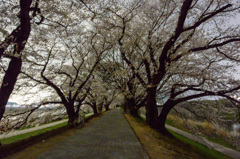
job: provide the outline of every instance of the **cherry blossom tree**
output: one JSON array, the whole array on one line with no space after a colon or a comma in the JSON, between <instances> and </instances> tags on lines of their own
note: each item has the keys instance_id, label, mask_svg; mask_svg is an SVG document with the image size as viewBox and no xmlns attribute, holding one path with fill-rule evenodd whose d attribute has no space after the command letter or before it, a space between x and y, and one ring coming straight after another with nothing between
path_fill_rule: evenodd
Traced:
<instances>
[{"instance_id":1,"label":"cherry blossom tree","mask_svg":"<svg viewBox=\"0 0 240 159\"><path fill-rule=\"evenodd\" d=\"M224 28L224 19L227 22L228 17L238 14L239 8L239 4L228 1L217 1L213 0L205 1L199 1L187 0L175 2L176 1L166 1L154 1L133 3L130 5L119 4L113 7L108 8L108 13L112 18L103 20L112 34L116 35L120 52L124 60L135 74L141 84L145 89L147 95L146 108L146 118L149 125L164 134L169 134L165 126L166 117L171 109L178 104L182 102L208 96L219 96L234 100L230 94L236 91L240 88L237 81L232 77L231 73L234 69L234 64L231 59L238 60L239 42L239 27ZM156 95L159 94L165 97L160 115L158 113ZM140 70L137 69L142 64L145 66Z\"/></svg>"},{"instance_id":2,"label":"cherry blossom tree","mask_svg":"<svg viewBox=\"0 0 240 159\"><path fill-rule=\"evenodd\" d=\"M71 47L65 40L63 43L54 41L58 38L54 38L52 42L48 40L43 46L45 46L42 49L37 51L35 49L36 54L32 60L29 58L27 62L28 63L32 62L31 68L32 70L30 75L29 71L29 67L22 71L22 75L36 82L51 88L55 91L55 93L59 98L62 103L66 108L69 119L69 125L78 117L78 112L82 101L86 98L85 93L90 94L89 89L84 93L84 88L92 77L94 70L98 64L101 59L103 53L107 52L111 48L111 44L108 44L103 41L105 44L103 45L100 40L102 40L97 38L98 34L94 34L89 38L78 34L78 37L82 39L82 44L78 40L71 37L70 41ZM75 103L78 102L77 108L75 110ZM73 45L74 41L72 40L76 40L75 44ZM83 93L82 97L78 96ZM84 37L88 39L84 40ZM38 74L35 72L39 72Z\"/></svg>"}]
</instances>

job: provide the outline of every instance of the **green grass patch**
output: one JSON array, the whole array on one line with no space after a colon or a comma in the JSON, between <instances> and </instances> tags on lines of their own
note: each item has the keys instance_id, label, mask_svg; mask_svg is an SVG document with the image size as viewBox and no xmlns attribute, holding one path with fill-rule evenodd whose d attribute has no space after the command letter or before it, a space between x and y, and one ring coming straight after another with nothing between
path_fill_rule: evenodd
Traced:
<instances>
[{"instance_id":1,"label":"green grass patch","mask_svg":"<svg viewBox=\"0 0 240 159\"><path fill-rule=\"evenodd\" d=\"M228 159L231 158L213 149L211 149L201 144L187 138L174 132L170 130L169 130L177 139L184 143L188 145L196 151L200 153L203 156L207 158L224 159Z\"/></svg>"},{"instance_id":2,"label":"green grass patch","mask_svg":"<svg viewBox=\"0 0 240 159\"><path fill-rule=\"evenodd\" d=\"M46 132L59 128L67 125L67 120L66 122L50 127L42 129L27 133L14 136L2 139L0 141L3 145L8 144L21 140L26 139L32 136L34 136L45 133Z\"/></svg>"},{"instance_id":3,"label":"green grass patch","mask_svg":"<svg viewBox=\"0 0 240 159\"><path fill-rule=\"evenodd\" d=\"M240 152L240 150L237 150L236 147L235 147L232 145L220 139L208 137L206 137L208 140L216 143L221 145L235 150Z\"/></svg>"},{"instance_id":4,"label":"green grass patch","mask_svg":"<svg viewBox=\"0 0 240 159\"><path fill-rule=\"evenodd\" d=\"M234 145L227 142L222 139L221 140L221 136L217 136L219 135L213 133L213 134L210 135L213 137L210 137L205 134L203 134L204 137L208 139L208 140L216 143L221 145L232 149L240 152L240 150L237 150L237 149ZM185 127L181 124L173 122L175 121L168 119L166 120L166 124L174 127L189 133L193 133L190 131ZM196 127L199 129L205 129L201 127L201 125L196 124Z\"/></svg>"},{"instance_id":5,"label":"green grass patch","mask_svg":"<svg viewBox=\"0 0 240 159\"><path fill-rule=\"evenodd\" d=\"M213 149L208 148L208 147L203 145L199 143L189 139L185 137L170 130L167 130L176 137L176 139L177 139L183 143L189 146L195 150L195 151L199 153L203 156L210 159L214 158L215 159L227 159L231 158ZM136 118L136 120L141 120L141 119L145 121L147 119L144 117L140 116L140 118ZM172 125L174 124L169 124L172 122L168 121L167 125Z\"/></svg>"},{"instance_id":6,"label":"green grass patch","mask_svg":"<svg viewBox=\"0 0 240 159\"><path fill-rule=\"evenodd\" d=\"M49 127L42 129L27 133L14 136L6 138L0 139L0 142L4 145L16 142L22 140L26 139L30 137L45 133L52 130L62 127L66 126L67 125L67 121L65 122L64 122L60 124ZM86 116L85 120L93 116L94 115L91 115L87 117Z\"/></svg>"}]
</instances>

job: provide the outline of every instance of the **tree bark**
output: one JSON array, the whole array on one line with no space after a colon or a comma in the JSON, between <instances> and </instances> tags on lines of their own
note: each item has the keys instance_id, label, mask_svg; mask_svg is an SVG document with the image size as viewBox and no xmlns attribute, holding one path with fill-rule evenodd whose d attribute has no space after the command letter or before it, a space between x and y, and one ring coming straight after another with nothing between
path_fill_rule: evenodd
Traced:
<instances>
[{"instance_id":1,"label":"tree bark","mask_svg":"<svg viewBox=\"0 0 240 159\"><path fill-rule=\"evenodd\" d=\"M127 106L130 111L130 114L134 116L139 116L138 113L138 107L136 106L135 99L133 98L131 98L127 100Z\"/></svg>"},{"instance_id":2,"label":"tree bark","mask_svg":"<svg viewBox=\"0 0 240 159\"><path fill-rule=\"evenodd\" d=\"M155 129L158 128L158 113L156 101L156 89L158 88L154 87L149 87L151 88L147 88L147 99L145 109L146 107L146 121L148 125L151 125L149 126Z\"/></svg>"},{"instance_id":3,"label":"tree bark","mask_svg":"<svg viewBox=\"0 0 240 159\"><path fill-rule=\"evenodd\" d=\"M105 110L107 111L111 110L109 108L109 104L106 104L105 106Z\"/></svg>"},{"instance_id":4,"label":"tree bark","mask_svg":"<svg viewBox=\"0 0 240 159\"><path fill-rule=\"evenodd\" d=\"M240 125L240 106L238 106L238 118L239 118L238 122Z\"/></svg>"},{"instance_id":5,"label":"tree bark","mask_svg":"<svg viewBox=\"0 0 240 159\"><path fill-rule=\"evenodd\" d=\"M13 54L20 56L22 51L25 47L27 41L29 37L31 29L31 25L30 21L31 19L29 15L31 3L32 3L32 0L20 0L20 9L21 7L19 18L20 16L20 27L13 31L13 37L10 37L10 39L7 38L2 44L8 44L7 46L11 45L9 44L14 44L14 50ZM5 108L9 98L12 92L18 76L21 70L22 62L21 58L13 57L12 57L7 70L4 77L0 90L0 122L2 118L5 111ZM0 59L6 48L6 47L1 47L0 50Z\"/></svg>"},{"instance_id":6,"label":"tree bark","mask_svg":"<svg viewBox=\"0 0 240 159\"><path fill-rule=\"evenodd\" d=\"M127 101L126 99L123 105L124 113L127 113Z\"/></svg>"},{"instance_id":7,"label":"tree bark","mask_svg":"<svg viewBox=\"0 0 240 159\"><path fill-rule=\"evenodd\" d=\"M5 108L9 98L14 88L14 86L17 80L17 78L21 70L22 62L23 61L19 58L15 58L14 56L10 62L7 70L4 77L0 90L0 122L2 118L5 111Z\"/></svg>"},{"instance_id":8,"label":"tree bark","mask_svg":"<svg viewBox=\"0 0 240 159\"><path fill-rule=\"evenodd\" d=\"M168 101L164 104L161 112L158 118L158 124L159 124L157 129L158 129L159 132L164 135L171 136L173 135L166 129L165 125L167 117L167 116L172 108L177 104L174 104L171 100L169 101Z\"/></svg>"},{"instance_id":9,"label":"tree bark","mask_svg":"<svg viewBox=\"0 0 240 159\"><path fill-rule=\"evenodd\" d=\"M138 117L139 116L138 112L138 108L136 106L130 109L130 113L133 117L134 116Z\"/></svg>"},{"instance_id":10,"label":"tree bark","mask_svg":"<svg viewBox=\"0 0 240 159\"><path fill-rule=\"evenodd\" d=\"M95 102L94 104L93 102L92 107L93 110L95 116L96 114L97 116L98 112L97 107Z\"/></svg>"},{"instance_id":11,"label":"tree bark","mask_svg":"<svg viewBox=\"0 0 240 159\"><path fill-rule=\"evenodd\" d=\"M103 104L99 105L99 107L97 107L99 113L102 113L103 106L101 105Z\"/></svg>"},{"instance_id":12,"label":"tree bark","mask_svg":"<svg viewBox=\"0 0 240 159\"><path fill-rule=\"evenodd\" d=\"M74 109L74 105L70 103L66 103L64 104L67 112L68 118L68 124L71 128L72 127L75 120L76 119L78 118L78 114L76 113L75 113Z\"/></svg>"}]
</instances>

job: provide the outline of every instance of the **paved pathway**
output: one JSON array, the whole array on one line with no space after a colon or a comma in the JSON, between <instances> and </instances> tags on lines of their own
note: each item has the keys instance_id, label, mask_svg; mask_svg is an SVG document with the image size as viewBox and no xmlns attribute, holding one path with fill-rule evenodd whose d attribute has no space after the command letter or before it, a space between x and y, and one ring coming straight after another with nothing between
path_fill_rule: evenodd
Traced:
<instances>
[{"instance_id":1,"label":"paved pathway","mask_svg":"<svg viewBox=\"0 0 240 159\"><path fill-rule=\"evenodd\" d=\"M6 138L18 135L27 133L42 129L57 125L63 123L67 121L69 119L65 119L60 121L59 121L47 124L46 124L39 126L35 127L22 130L20 130L10 131L9 133L5 133L0 135L0 139ZM93 114L94 113L90 113L86 115L84 116L87 117Z\"/></svg>"},{"instance_id":2,"label":"paved pathway","mask_svg":"<svg viewBox=\"0 0 240 159\"><path fill-rule=\"evenodd\" d=\"M85 127L84 127L79 131L52 149L38 157L38 159L65 159L69 158L74 159L74 158L93 159L149 159L146 153L129 125L123 115L119 109L115 109L107 113L99 119Z\"/></svg>"}]
</instances>

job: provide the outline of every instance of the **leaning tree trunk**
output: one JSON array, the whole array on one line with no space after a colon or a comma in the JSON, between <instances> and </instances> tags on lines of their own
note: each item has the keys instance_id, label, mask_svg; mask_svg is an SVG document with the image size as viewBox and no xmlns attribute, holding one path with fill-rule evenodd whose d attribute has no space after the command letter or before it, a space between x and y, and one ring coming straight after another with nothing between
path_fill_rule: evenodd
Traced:
<instances>
[{"instance_id":1,"label":"leaning tree trunk","mask_svg":"<svg viewBox=\"0 0 240 159\"><path fill-rule=\"evenodd\" d=\"M151 87L147 89L147 99L145 109L146 107L146 121L149 126L150 124L150 127L157 129L158 127L158 113L156 101L156 89L158 88L154 87Z\"/></svg>"},{"instance_id":2,"label":"leaning tree trunk","mask_svg":"<svg viewBox=\"0 0 240 159\"><path fill-rule=\"evenodd\" d=\"M167 115L168 115L170 111L175 105L172 101L167 101L169 102L166 102L163 106L162 110L158 118L158 124L159 122L158 128L157 128L160 133L164 135L171 136L173 135L166 129L165 125L167 117Z\"/></svg>"},{"instance_id":3,"label":"leaning tree trunk","mask_svg":"<svg viewBox=\"0 0 240 159\"><path fill-rule=\"evenodd\" d=\"M4 77L0 90L0 99L1 97L0 104L0 122L2 118L5 111L5 107L12 92L14 88L14 86L17 80L17 78L21 70L22 62L23 61L19 58L14 57L10 62L7 70Z\"/></svg>"},{"instance_id":4,"label":"leaning tree trunk","mask_svg":"<svg viewBox=\"0 0 240 159\"><path fill-rule=\"evenodd\" d=\"M20 25L18 29L16 29L12 35L15 40L9 43L8 45L13 44L14 44L14 54L17 55L21 56L21 52L25 47L27 41L30 34L31 29L31 25L30 21L31 19L29 15L30 9L31 3L32 5L32 0L20 0L20 8L21 8L19 17L20 19ZM9 98L12 92L18 76L21 70L22 62L21 58L13 57L12 57L8 67L7 72L6 71L0 90L0 122L2 118L5 111L5 108ZM4 52L6 48L0 48L1 57Z\"/></svg>"}]
</instances>

